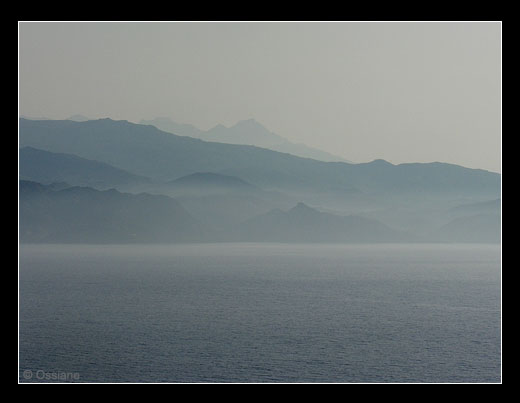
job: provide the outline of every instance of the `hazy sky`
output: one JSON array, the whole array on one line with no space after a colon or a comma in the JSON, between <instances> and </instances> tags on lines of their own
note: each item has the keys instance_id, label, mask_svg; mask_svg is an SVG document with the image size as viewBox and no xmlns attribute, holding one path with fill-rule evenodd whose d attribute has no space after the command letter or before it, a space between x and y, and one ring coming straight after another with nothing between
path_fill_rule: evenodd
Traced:
<instances>
[{"instance_id":1,"label":"hazy sky","mask_svg":"<svg viewBox=\"0 0 520 403\"><path fill-rule=\"evenodd\" d=\"M229 127L240 120L254 118L272 131L294 142L302 142L359 163L381 158L395 163L440 161L501 172L501 22L151 22L145 23L19 22L19 110L21 115L62 119L78 113L93 119L107 117L135 122L164 115L179 123L189 123L206 130L220 123Z\"/></svg>"}]
</instances>

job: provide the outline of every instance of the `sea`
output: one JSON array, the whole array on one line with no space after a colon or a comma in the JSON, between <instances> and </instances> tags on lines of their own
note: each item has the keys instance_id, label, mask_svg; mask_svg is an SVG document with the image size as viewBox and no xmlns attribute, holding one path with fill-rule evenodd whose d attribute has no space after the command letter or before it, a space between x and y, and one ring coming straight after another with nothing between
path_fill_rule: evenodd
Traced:
<instances>
[{"instance_id":1,"label":"sea","mask_svg":"<svg viewBox=\"0 0 520 403\"><path fill-rule=\"evenodd\" d=\"M501 329L501 245L472 244L311 244L222 243L218 244L133 245L19 245L18 350L18 382L135 383L502 383Z\"/></svg>"}]
</instances>

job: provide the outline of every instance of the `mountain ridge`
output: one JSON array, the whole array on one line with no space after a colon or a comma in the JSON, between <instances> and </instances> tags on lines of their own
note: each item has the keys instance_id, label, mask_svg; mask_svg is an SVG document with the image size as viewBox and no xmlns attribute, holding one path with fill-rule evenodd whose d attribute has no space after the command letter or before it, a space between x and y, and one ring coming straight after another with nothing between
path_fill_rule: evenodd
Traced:
<instances>
[{"instance_id":1,"label":"mountain ridge","mask_svg":"<svg viewBox=\"0 0 520 403\"><path fill-rule=\"evenodd\" d=\"M407 242L414 241L412 235L405 232L395 230L375 220L354 215L342 216L319 211L302 202L298 202L295 206L286 211L279 209L274 209L266 213L252 218L244 222L241 229L243 236L253 241L294 242L364 242Z\"/></svg>"},{"instance_id":2,"label":"mountain ridge","mask_svg":"<svg viewBox=\"0 0 520 403\"><path fill-rule=\"evenodd\" d=\"M146 126L108 119L83 122L61 121L36 121L20 119L20 146L30 146L48 151L69 153L107 163L113 166L154 180L165 181L198 172L217 172L224 175L236 176L256 186L271 189L287 190L303 188L317 193L336 189L347 191L356 189L363 193L391 193L401 198L407 192L440 194L447 191L456 194L482 194L482 198L498 197L500 190L500 174L443 163L411 163L395 165L382 164L378 161L372 163L352 164L341 162L325 162L295 156L253 146L207 142L189 137L178 136L164 132L152 126Z\"/></svg>"},{"instance_id":3,"label":"mountain ridge","mask_svg":"<svg viewBox=\"0 0 520 403\"><path fill-rule=\"evenodd\" d=\"M200 224L181 205L177 200L164 195L152 195L147 193L133 194L120 192L116 189L98 190L88 187L77 186L56 190L36 182L19 180L19 233L21 242L80 243L112 243L199 242L205 238Z\"/></svg>"},{"instance_id":4,"label":"mountain ridge","mask_svg":"<svg viewBox=\"0 0 520 403\"><path fill-rule=\"evenodd\" d=\"M298 156L306 158L311 158L324 161L337 161L350 162L344 158L334 155L325 151L310 147L302 143L294 143L266 129L261 123L252 118L239 121L232 126L228 127L218 124L206 131L197 128L190 124L179 124L168 118L162 117L149 120L140 120L141 124L153 125L161 130L177 135L188 136L206 141L218 142L232 144L252 145Z\"/></svg>"},{"instance_id":5,"label":"mountain ridge","mask_svg":"<svg viewBox=\"0 0 520 403\"><path fill-rule=\"evenodd\" d=\"M57 153L26 146L19 149L19 172L20 178L44 183L61 182L66 182L73 185L80 185L107 188L119 185L141 184L150 183L150 179L129 172L112 166L106 163L94 160L83 158L73 154L63 153Z\"/></svg>"},{"instance_id":6,"label":"mountain ridge","mask_svg":"<svg viewBox=\"0 0 520 403\"><path fill-rule=\"evenodd\" d=\"M192 174L181 177L168 182L169 185L190 186L196 187L199 186L203 186L231 188L236 189L236 188L243 189L257 189L255 186L235 176L223 175L211 172L197 172Z\"/></svg>"}]
</instances>

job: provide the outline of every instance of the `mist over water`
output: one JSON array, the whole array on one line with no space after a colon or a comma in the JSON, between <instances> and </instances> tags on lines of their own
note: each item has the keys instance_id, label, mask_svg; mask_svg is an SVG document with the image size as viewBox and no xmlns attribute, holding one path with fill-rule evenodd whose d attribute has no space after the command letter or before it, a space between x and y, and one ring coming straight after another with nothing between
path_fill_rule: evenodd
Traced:
<instances>
[{"instance_id":1,"label":"mist over water","mask_svg":"<svg viewBox=\"0 0 520 403\"><path fill-rule=\"evenodd\" d=\"M376 245L235 243L227 244L144 245L20 245L19 332L20 382L38 381L36 373L78 373L78 382L501 382L501 297L500 246L480 244L382 244Z\"/></svg>"}]
</instances>

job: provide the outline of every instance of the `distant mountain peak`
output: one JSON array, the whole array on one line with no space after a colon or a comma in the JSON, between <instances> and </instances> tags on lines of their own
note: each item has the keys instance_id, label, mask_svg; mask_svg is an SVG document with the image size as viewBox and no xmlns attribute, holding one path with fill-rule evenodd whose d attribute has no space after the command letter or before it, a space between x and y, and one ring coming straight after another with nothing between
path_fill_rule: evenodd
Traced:
<instances>
[{"instance_id":1,"label":"distant mountain peak","mask_svg":"<svg viewBox=\"0 0 520 403\"><path fill-rule=\"evenodd\" d=\"M394 165L389 162L383 159L375 159L369 163L372 163L370 164L385 165Z\"/></svg>"},{"instance_id":2,"label":"distant mountain peak","mask_svg":"<svg viewBox=\"0 0 520 403\"><path fill-rule=\"evenodd\" d=\"M301 143L293 143L275 133L269 130L254 118L250 118L239 121L229 128L220 123L208 130L202 130L190 124L183 124L177 123L166 117L158 117L151 120L141 120L139 124L144 125L151 125L163 131L177 135L195 138L210 142L251 145L297 156L324 161L337 161L350 162L342 158L331 154L327 152L309 147Z\"/></svg>"},{"instance_id":3,"label":"distant mountain peak","mask_svg":"<svg viewBox=\"0 0 520 403\"><path fill-rule=\"evenodd\" d=\"M208 131L201 135L201 139L208 141L213 141L234 144L239 144L254 145L258 147L267 147L286 142L286 140L274 133L270 131L254 119L250 118L250 119L240 121L228 128L221 124L219 124Z\"/></svg>"}]
</instances>

